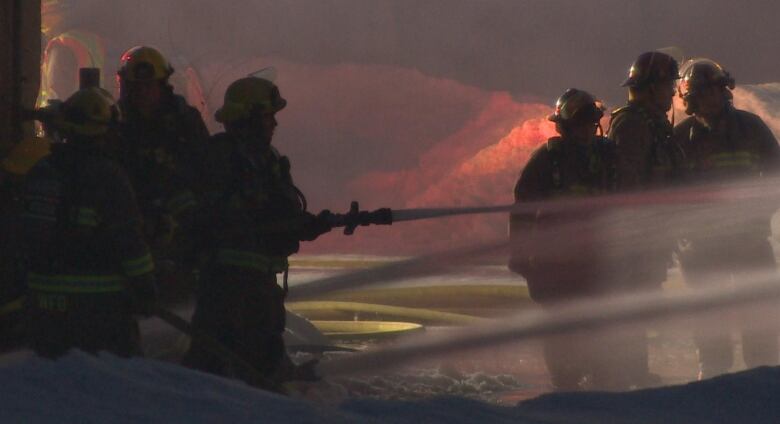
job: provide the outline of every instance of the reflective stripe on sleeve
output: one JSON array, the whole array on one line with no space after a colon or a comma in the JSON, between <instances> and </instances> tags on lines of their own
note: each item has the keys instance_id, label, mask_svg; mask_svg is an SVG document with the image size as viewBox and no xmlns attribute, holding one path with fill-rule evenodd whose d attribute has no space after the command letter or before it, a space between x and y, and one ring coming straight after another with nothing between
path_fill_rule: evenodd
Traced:
<instances>
[{"instance_id":1,"label":"reflective stripe on sleeve","mask_svg":"<svg viewBox=\"0 0 780 424\"><path fill-rule=\"evenodd\" d=\"M137 277L151 272L155 269L152 257L150 253L147 253L139 257L123 261L122 263L122 267L125 274L130 277Z\"/></svg>"},{"instance_id":2,"label":"reflective stripe on sleeve","mask_svg":"<svg viewBox=\"0 0 780 424\"><path fill-rule=\"evenodd\" d=\"M22 310L24 305L26 298L25 296L21 296L13 300L4 304L0 305L0 316L8 314L14 312Z\"/></svg>"},{"instance_id":3,"label":"reflective stripe on sleeve","mask_svg":"<svg viewBox=\"0 0 780 424\"><path fill-rule=\"evenodd\" d=\"M740 168L753 170L757 170L760 159L760 156L754 153L747 151L737 151L735 152L727 152L710 155L707 159L710 167L717 168Z\"/></svg>"},{"instance_id":4,"label":"reflective stripe on sleeve","mask_svg":"<svg viewBox=\"0 0 780 424\"><path fill-rule=\"evenodd\" d=\"M118 275L45 275L30 273L27 278L27 284L30 289L44 292L67 293L109 293L122 291L125 287L125 277Z\"/></svg>"},{"instance_id":5,"label":"reflective stripe on sleeve","mask_svg":"<svg viewBox=\"0 0 780 424\"><path fill-rule=\"evenodd\" d=\"M90 227L94 227L98 226L99 222L98 214L94 209L88 208L79 208L76 213L76 220L77 225Z\"/></svg>"},{"instance_id":6,"label":"reflective stripe on sleeve","mask_svg":"<svg viewBox=\"0 0 780 424\"><path fill-rule=\"evenodd\" d=\"M194 209L197 205L195 197L193 193L189 191L185 191L173 197L166 202L166 208L173 216L178 215L188 210Z\"/></svg>"},{"instance_id":7,"label":"reflective stripe on sleeve","mask_svg":"<svg viewBox=\"0 0 780 424\"><path fill-rule=\"evenodd\" d=\"M285 271L288 266L288 262L287 257L281 256L270 256L248 251L243 251L228 249L219 249L216 256L217 264L255 269L264 272L280 273Z\"/></svg>"}]
</instances>

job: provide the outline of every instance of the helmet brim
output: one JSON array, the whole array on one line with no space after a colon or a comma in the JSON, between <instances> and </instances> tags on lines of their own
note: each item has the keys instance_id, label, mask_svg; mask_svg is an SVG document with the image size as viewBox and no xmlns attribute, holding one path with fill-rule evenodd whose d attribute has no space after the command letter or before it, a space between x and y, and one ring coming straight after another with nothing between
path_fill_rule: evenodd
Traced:
<instances>
[{"instance_id":1,"label":"helmet brim","mask_svg":"<svg viewBox=\"0 0 780 424\"><path fill-rule=\"evenodd\" d=\"M680 79L680 75L675 75L668 78L665 78L661 80L653 80L644 82L642 85L648 85L654 83L664 82L671 81L676 81ZM636 87L640 86L636 80L632 78L627 78L621 85L621 87Z\"/></svg>"}]
</instances>

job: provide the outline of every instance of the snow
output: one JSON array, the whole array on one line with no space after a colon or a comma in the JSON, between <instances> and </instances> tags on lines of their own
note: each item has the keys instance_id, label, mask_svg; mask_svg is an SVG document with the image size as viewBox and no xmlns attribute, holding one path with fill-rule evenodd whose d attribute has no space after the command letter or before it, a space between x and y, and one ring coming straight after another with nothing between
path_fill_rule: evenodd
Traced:
<instances>
[{"instance_id":1,"label":"snow","mask_svg":"<svg viewBox=\"0 0 780 424\"><path fill-rule=\"evenodd\" d=\"M56 361L45 360L25 351L3 356L0 367L0 420L4 423L227 423L283 422L288 423L538 423L694 423L771 423L780 421L780 368L759 368L691 384L624 393L578 393L545 395L513 407L499 406L461 397L450 396L411 401L396 401L376 399L350 399L335 405L311 402L256 390L242 383L189 370L170 363L141 358L125 359L106 354L94 356L75 351Z\"/></svg>"}]
</instances>

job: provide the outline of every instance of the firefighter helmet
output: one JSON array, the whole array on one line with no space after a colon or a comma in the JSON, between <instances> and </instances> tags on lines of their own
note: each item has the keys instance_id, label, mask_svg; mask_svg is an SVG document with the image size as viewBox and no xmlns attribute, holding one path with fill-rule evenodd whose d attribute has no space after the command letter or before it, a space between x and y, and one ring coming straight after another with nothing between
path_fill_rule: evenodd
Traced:
<instances>
[{"instance_id":1,"label":"firefighter helmet","mask_svg":"<svg viewBox=\"0 0 780 424\"><path fill-rule=\"evenodd\" d=\"M173 67L157 49L145 46L136 46L123 53L120 60L120 67L117 73L121 80L130 82L141 81L166 80L174 71Z\"/></svg>"},{"instance_id":2,"label":"firefighter helmet","mask_svg":"<svg viewBox=\"0 0 780 424\"><path fill-rule=\"evenodd\" d=\"M658 51L644 52L635 60L630 69L628 78L623 82L622 86L627 87L642 87L657 82L672 81L679 78L679 69L678 62L670 55Z\"/></svg>"},{"instance_id":3,"label":"firefighter helmet","mask_svg":"<svg viewBox=\"0 0 780 424\"><path fill-rule=\"evenodd\" d=\"M92 136L97 136L105 134L111 125L119 119L119 110L113 98L106 90L99 88L86 88L76 92L62 104L61 115L57 127L67 135Z\"/></svg>"},{"instance_id":4,"label":"firefighter helmet","mask_svg":"<svg viewBox=\"0 0 780 424\"><path fill-rule=\"evenodd\" d=\"M585 122L599 122L603 116L605 108L602 103L589 93L585 91L573 88L569 88L557 100L554 113L548 116L548 120L558 123Z\"/></svg>"},{"instance_id":5,"label":"firefighter helmet","mask_svg":"<svg viewBox=\"0 0 780 424\"><path fill-rule=\"evenodd\" d=\"M41 159L50 153L50 141L44 138L38 137L33 137L16 144L9 152L0 164L3 170L9 173L22 176L27 174L32 167Z\"/></svg>"},{"instance_id":6,"label":"firefighter helmet","mask_svg":"<svg viewBox=\"0 0 780 424\"><path fill-rule=\"evenodd\" d=\"M705 58L696 58L687 61L681 68L680 73L681 80L678 86L678 93L681 97L685 97L697 91L705 88L714 86L725 87L731 89L735 89L735 79L716 62Z\"/></svg>"},{"instance_id":7,"label":"firefighter helmet","mask_svg":"<svg viewBox=\"0 0 780 424\"><path fill-rule=\"evenodd\" d=\"M239 121L250 117L253 113L260 112L269 112L274 113L279 111L285 107L287 103L285 99L281 97L278 87L273 83L265 79L254 77L246 77L233 82L228 88L225 93L223 106L215 114L216 120L221 123L227 123Z\"/></svg>"}]
</instances>

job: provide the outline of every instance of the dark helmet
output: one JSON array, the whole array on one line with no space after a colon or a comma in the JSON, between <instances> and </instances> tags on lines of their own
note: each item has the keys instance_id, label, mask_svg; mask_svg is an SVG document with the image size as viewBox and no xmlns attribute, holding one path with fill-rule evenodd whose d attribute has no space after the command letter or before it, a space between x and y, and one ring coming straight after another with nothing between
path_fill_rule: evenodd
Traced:
<instances>
[{"instance_id":1,"label":"dark helmet","mask_svg":"<svg viewBox=\"0 0 780 424\"><path fill-rule=\"evenodd\" d=\"M548 116L548 120L561 124L589 122L598 123L603 116L605 108L602 103L589 93L585 91L573 88L568 88L557 100L554 113Z\"/></svg>"},{"instance_id":2,"label":"dark helmet","mask_svg":"<svg viewBox=\"0 0 780 424\"><path fill-rule=\"evenodd\" d=\"M665 53L654 51L643 53L635 60L630 69L628 77L622 85L625 87L642 87L656 82L671 81L679 79L679 69L678 62L671 56Z\"/></svg>"},{"instance_id":3,"label":"dark helmet","mask_svg":"<svg viewBox=\"0 0 780 424\"><path fill-rule=\"evenodd\" d=\"M678 94L684 98L697 91L705 88L714 86L725 87L731 90L735 88L735 79L716 62L705 58L696 58L687 61L682 67L680 71L680 76L681 80L678 86Z\"/></svg>"}]
</instances>

